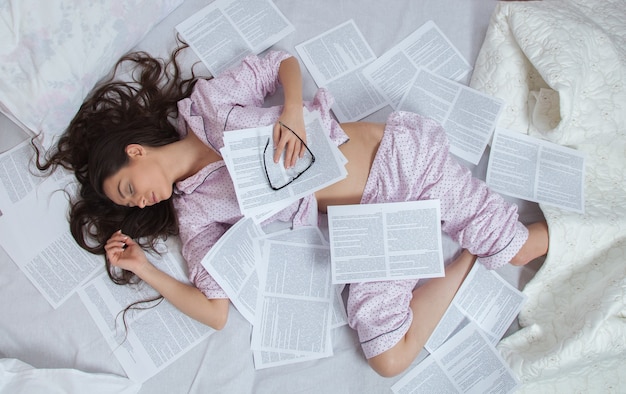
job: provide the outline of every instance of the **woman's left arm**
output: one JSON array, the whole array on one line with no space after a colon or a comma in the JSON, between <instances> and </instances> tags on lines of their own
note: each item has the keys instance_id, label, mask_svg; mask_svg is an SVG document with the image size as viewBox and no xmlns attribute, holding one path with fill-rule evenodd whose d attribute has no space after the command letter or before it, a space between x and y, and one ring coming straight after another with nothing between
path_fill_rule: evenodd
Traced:
<instances>
[{"instance_id":1,"label":"woman's left arm","mask_svg":"<svg viewBox=\"0 0 626 394\"><path fill-rule=\"evenodd\" d=\"M273 137L275 148L274 161L278 162L282 153L285 152L284 162L286 167L293 167L298 159L305 153L306 149L302 141L306 142L306 134L303 116L302 79L301 71L298 60L294 57L289 57L281 62L278 73L279 81L283 87L284 97L284 104L283 111L277 122L274 126L274 132Z\"/></svg>"}]
</instances>

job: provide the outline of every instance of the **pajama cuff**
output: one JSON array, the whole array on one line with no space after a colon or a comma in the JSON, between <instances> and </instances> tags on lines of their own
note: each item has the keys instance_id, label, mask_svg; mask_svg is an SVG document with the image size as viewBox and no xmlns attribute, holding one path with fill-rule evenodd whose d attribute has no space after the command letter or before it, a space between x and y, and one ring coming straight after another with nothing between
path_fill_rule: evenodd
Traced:
<instances>
[{"instance_id":1,"label":"pajama cuff","mask_svg":"<svg viewBox=\"0 0 626 394\"><path fill-rule=\"evenodd\" d=\"M527 240L529 235L527 227L518 221L516 225L515 233L513 237L504 248L497 252L488 256L478 256L478 261L488 269L493 270L500 268L509 262L520 250Z\"/></svg>"},{"instance_id":2,"label":"pajama cuff","mask_svg":"<svg viewBox=\"0 0 626 394\"><path fill-rule=\"evenodd\" d=\"M371 339L360 342L366 359L369 359L378 355L390 349L398 343L404 337L411 325L413 316L411 308L409 308L405 319L400 325L391 331L379 335Z\"/></svg>"}]
</instances>

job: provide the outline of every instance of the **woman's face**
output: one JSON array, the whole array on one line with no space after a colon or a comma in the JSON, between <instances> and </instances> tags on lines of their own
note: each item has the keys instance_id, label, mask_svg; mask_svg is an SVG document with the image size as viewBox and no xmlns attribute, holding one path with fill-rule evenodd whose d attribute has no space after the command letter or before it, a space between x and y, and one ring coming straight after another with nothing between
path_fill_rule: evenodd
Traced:
<instances>
[{"instance_id":1,"label":"woman's face","mask_svg":"<svg viewBox=\"0 0 626 394\"><path fill-rule=\"evenodd\" d=\"M142 208L153 205L159 202L170 198L172 194L172 186L173 182L169 181L167 176L155 154L149 153L146 149L139 145L134 144L128 146L126 150L129 157L129 163L123 167L116 173L104 180L103 187L104 193L113 202L118 205Z\"/></svg>"}]
</instances>

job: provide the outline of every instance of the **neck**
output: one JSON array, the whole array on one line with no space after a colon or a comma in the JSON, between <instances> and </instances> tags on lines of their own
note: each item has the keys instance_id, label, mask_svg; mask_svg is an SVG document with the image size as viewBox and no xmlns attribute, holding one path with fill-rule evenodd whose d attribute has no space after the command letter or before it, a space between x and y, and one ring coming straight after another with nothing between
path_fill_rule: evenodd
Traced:
<instances>
[{"instance_id":1,"label":"neck","mask_svg":"<svg viewBox=\"0 0 626 394\"><path fill-rule=\"evenodd\" d=\"M203 143L193 132L189 132L185 138L166 146L169 151L167 156L169 161L169 165L173 172L173 178L176 182L181 181L195 174L210 163L220 160L221 156L212 149Z\"/></svg>"}]
</instances>

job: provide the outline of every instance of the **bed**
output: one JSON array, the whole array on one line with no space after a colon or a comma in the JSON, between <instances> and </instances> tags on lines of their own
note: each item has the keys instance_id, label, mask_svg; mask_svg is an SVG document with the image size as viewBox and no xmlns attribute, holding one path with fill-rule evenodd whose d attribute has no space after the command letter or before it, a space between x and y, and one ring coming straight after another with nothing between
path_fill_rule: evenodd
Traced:
<instances>
[{"instance_id":1,"label":"bed","mask_svg":"<svg viewBox=\"0 0 626 394\"><path fill-rule=\"evenodd\" d=\"M626 28L623 1L585 3L581 1L501 2L490 0L401 1L389 2L344 0L315 2L278 0L274 3L296 29L273 46L296 54L295 45L353 18L377 57L431 19L475 68L464 83L508 102L499 124L516 131L528 133L585 151L591 158L586 180L586 214L574 214L507 197L520 206L521 220L528 223L546 217L550 226L550 252L545 261L539 260L521 268L503 267L498 273L529 297L518 322L512 325L498 347L521 382L520 392L620 392L624 384L626 333L624 302L626 206L624 202L625 112L624 76ZM0 358L0 391L5 392L230 393L319 392L387 393L399 378L381 378L366 364L355 333L345 325L333 331L333 357L259 370L254 369L250 347L251 324L232 306L226 328L209 336L144 383L131 382L79 298L74 295L55 309L51 307L4 250L0 249ZM55 67L49 72L72 69L66 83L47 90L30 79L1 85L0 151L5 151L38 132L55 133L61 132L88 91L110 68L118 56L131 49L143 50L166 57L174 46L174 27L211 1L186 0L132 1L122 8L109 1L82 8L66 0L51 1L38 15L28 3L4 0L0 7L8 33L29 30L24 46L35 44L51 51L64 37L70 44L65 53L45 53ZM561 94L560 122L548 117L550 128L538 127L527 114L530 92L541 88ZM35 29L44 17L57 17L62 21L57 30ZM311 97L317 86L303 66L304 97ZM489 149L477 165L469 165L475 175L484 179ZM554 115L557 102L546 99L532 108ZM560 37L582 25L586 28L570 40L550 41L547 37ZM383 121L391 110L388 106L368 116L364 120ZM29 56L27 48L18 47L0 54L5 57ZM557 64L562 64L557 85L544 68ZM82 27L84 38L70 34L72 23ZM445 255L453 256L459 247L447 242ZM592 104L583 107L577 104L582 91ZM197 61L192 52L184 58L189 67ZM597 80L597 70L606 70L610 78ZM583 66L585 79L574 73L577 64ZM570 25L563 25L554 15L564 15ZM602 44L590 46L589 35ZM583 87L566 81L588 81ZM575 45L577 52L571 54L567 45Z\"/></svg>"}]
</instances>

